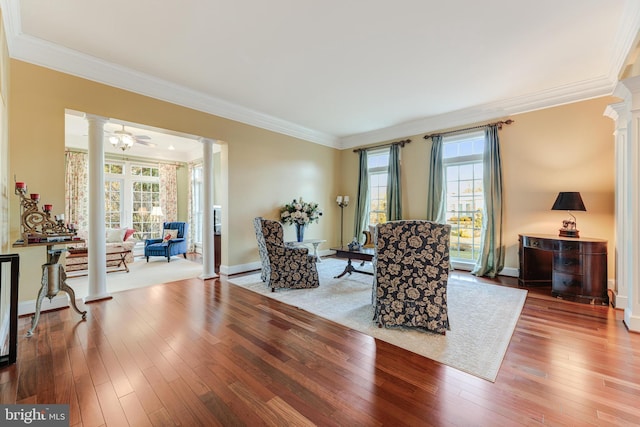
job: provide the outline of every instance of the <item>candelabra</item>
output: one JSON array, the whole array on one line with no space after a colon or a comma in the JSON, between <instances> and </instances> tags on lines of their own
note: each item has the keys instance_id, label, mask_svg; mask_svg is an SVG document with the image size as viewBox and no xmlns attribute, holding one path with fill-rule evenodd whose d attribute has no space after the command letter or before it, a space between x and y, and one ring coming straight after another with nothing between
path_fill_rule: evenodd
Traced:
<instances>
[{"instance_id":1,"label":"candelabra","mask_svg":"<svg viewBox=\"0 0 640 427\"><path fill-rule=\"evenodd\" d=\"M71 225L65 225L64 218L64 214L55 215L53 220L51 217L51 213L53 206L50 204L44 204L41 212L38 207L40 199L40 195L36 193L31 193L27 198L27 185L23 182L15 182L15 194L20 196L22 237L25 244L33 243L29 240L40 241L40 239L61 240L71 239L75 234L75 228Z\"/></svg>"},{"instance_id":2,"label":"candelabra","mask_svg":"<svg viewBox=\"0 0 640 427\"><path fill-rule=\"evenodd\" d=\"M70 304L77 313L81 315L83 320L86 318L87 311L80 311L76 304L74 291L66 282L66 273L63 265L58 262L61 255L66 249L54 249L54 245L58 244L65 245L74 241L75 227L71 225L65 225L64 214L55 215L53 220L51 216L52 204L44 204L41 212L38 207L40 195L32 192L27 198L27 187L25 183L15 181L15 194L20 197L21 215L22 241L15 242L14 247L22 247L32 244L42 246L46 245L47 251L47 262L42 265L42 274L41 287L36 300L36 308L32 320L31 327L27 332L26 336L31 338L39 320L43 300L46 296L51 301L61 290L68 294Z\"/></svg>"},{"instance_id":3,"label":"candelabra","mask_svg":"<svg viewBox=\"0 0 640 427\"><path fill-rule=\"evenodd\" d=\"M340 243L340 247L343 247L343 219L344 209L349 203L349 196L337 196L336 202L341 209L341 226Z\"/></svg>"}]
</instances>

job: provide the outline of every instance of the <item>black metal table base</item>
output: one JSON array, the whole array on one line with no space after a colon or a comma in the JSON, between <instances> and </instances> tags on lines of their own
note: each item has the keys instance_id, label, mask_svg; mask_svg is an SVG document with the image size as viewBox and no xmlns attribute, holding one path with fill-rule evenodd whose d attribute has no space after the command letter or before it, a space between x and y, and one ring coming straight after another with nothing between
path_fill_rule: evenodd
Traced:
<instances>
[{"instance_id":1,"label":"black metal table base","mask_svg":"<svg viewBox=\"0 0 640 427\"><path fill-rule=\"evenodd\" d=\"M352 260L349 258L346 266L344 271L340 274L339 275L334 277L335 278L340 278L344 276L347 272L350 276L353 272L361 273L362 274L373 275L373 273L368 271L358 270L354 267L353 268Z\"/></svg>"}]
</instances>

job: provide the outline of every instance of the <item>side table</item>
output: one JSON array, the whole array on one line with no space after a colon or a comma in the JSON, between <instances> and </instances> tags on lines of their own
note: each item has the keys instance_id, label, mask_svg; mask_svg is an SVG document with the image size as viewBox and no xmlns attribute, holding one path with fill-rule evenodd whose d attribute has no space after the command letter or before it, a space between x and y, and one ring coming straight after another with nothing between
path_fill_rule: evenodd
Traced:
<instances>
[{"instance_id":1,"label":"side table","mask_svg":"<svg viewBox=\"0 0 640 427\"><path fill-rule=\"evenodd\" d=\"M321 262L321 260L317 252L318 246L323 243L327 241L323 239L310 239L308 240L304 240L301 242L294 241L288 242L285 243L291 246L302 246L308 244L312 245L313 247L313 255L316 259L316 262Z\"/></svg>"},{"instance_id":2,"label":"side table","mask_svg":"<svg viewBox=\"0 0 640 427\"><path fill-rule=\"evenodd\" d=\"M47 250L47 262L42 265L42 275L41 286L36 303L36 309L32 319L32 324L26 336L31 338L39 320L42 303L45 296L50 300L56 296L61 291L65 292L69 295L71 307L85 320L87 311L80 311L76 305L75 294L73 290L66 282L66 273L63 265L58 263L61 254L68 249L64 248L54 249L53 245L61 245L83 243L83 240L71 240L67 241L47 242L25 244L16 242L12 247L46 246Z\"/></svg>"}]
</instances>

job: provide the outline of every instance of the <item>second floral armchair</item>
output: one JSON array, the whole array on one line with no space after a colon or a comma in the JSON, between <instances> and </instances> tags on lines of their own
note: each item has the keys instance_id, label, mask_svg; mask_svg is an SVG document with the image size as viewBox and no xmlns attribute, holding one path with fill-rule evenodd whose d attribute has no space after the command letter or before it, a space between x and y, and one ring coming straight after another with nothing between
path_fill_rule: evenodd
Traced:
<instances>
[{"instance_id":1,"label":"second floral armchair","mask_svg":"<svg viewBox=\"0 0 640 427\"><path fill-rule=\"evenodd\" d=\"M374 291L375 311L374 320L380 327L400 326L411 327L443 334L449 329L447 301L447 287L450 264L449 253L450 225L418 220L393 221L377 225L375 238L376 254L374 261Z\"/></svg>"},{"instance_id":2,"label":"second floral armchair","mask_svg":"<svg viewBox=\"0 0 640 427\"><path fill-rule=\"evenodd\" d=\"M314 288L319 286L319 281L315 257L309 254L308 248L302 247L291 247L284 244L282 224L277 221L269 220L258 217L253 220L262 264L262 279L274 292L276 288Z\"/></svg>"}]
</instances>

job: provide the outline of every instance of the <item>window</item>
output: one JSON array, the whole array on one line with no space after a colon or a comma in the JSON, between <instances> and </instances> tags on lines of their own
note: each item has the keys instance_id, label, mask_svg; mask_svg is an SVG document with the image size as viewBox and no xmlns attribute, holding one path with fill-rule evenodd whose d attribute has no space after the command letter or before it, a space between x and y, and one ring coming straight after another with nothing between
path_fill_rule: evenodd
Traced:
<instances>
[{"instance_id":1,"label":"window","mask_svg":"<svg viewBox=\"0 0 640 427\"><path fill-rule=\"evenodd\" d=\"M192 205L193 235L194 243L197 245L202 243L203 233L202 231L203 227L204 210L203 195L203 166L201 165L195 165L192 169L192 174L191 178L192 186Z\"/></svg>"},{"instance_id":2,"label":"window","mask_svg":"<svg viewBox=\"0 0 640 427\"><path fill-rule=\"evenodd\" d=\"M104 167L105 177L105 225L107 229L112 228L121 228L122 206L123 195L122 192L124 173L123 165L116 163L105 163Z\"/></svg>"},{"instance_id":3,"label":"window","mask_svg":"<svg viewBox=\"0 0 640 427\"><path fill-rule=\"evenodd\" d=\"M161 230L162 218L151 216L152 208L160 205L160 190L159 169L158 165L147 165L137 164L126 162L107 162L104 167L105 177L105 208L106 228L113 228L130 227L136 230L135 237L141 240L154 236L160 236Z\"/></svg>"},{"instance_id":4,"label":"window","mask_svg":"<svg viewBox=\"0 0 640 427\"><path fill-rule=\"evenodd\" d=\"M446 182L446 222L451 225L451 236L450 255L452 260L465 261L475 261L479 254L481 239L484 200L483 177L483 161L484 135L481 131L462 135L447 137L443 138L443 164Z\"/></svg>"},{"instance_id":5,"label":"window","mask_svg":"<svg viewBox=\"0 0 640 427\"><path fill-rule=\"evenodd\" d=\"M369 151L367 160L368 164L369 186L369 226L373 226L377 224L386 222L387 194L388 164L389 164L389 148L381 150Z\"/></svg>"},{"instance_id":6,"label":"window","mask_svg":"<svg viewBox=\"0 0 640 427\"><path fill-rule=\"evenodd\" d=\"M106 228L120 228L121 219L122 197L122 180L114 180L110 179L105 181L105 222Z\"/></svg>"}]
</instances>

